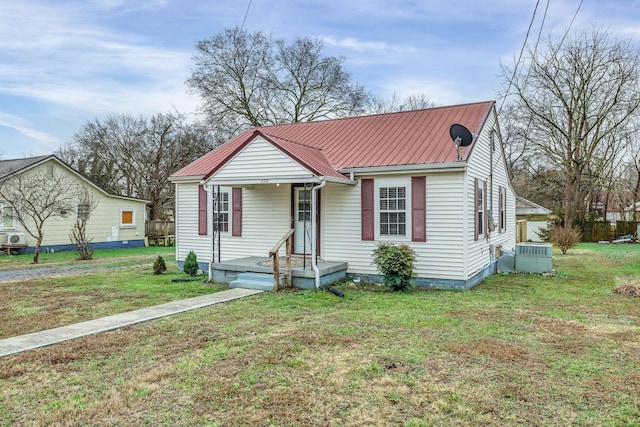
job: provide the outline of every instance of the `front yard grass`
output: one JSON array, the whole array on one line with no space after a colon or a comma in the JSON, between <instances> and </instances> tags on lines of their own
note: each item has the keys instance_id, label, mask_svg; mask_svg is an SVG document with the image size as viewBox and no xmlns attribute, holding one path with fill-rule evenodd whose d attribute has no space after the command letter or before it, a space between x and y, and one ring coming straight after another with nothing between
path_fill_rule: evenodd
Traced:
<instances>
[{"instance_id":1,"label":"front yard grass","mask_svg":"<svg viewBox=\"0 0 640 427\"><path fill-rule=\"evenodd\" d=\"M409 294L393 294L376 285L340 283L346 298L338 298L328 292L287 290L248 298L0 359L0 425L89 425L330 426L535 425L640 425L640 299L621 296L612 292L621 282L640 284L640 245L581 245L564 255L554 255L555 277L527 275L495 275L470 291L460 292L417 290Z\"/></svg>"},{"instance_id":2,"label":"front yard grass","mask_svg":"<svg viewBox=\"0 0 640 427\"><path fill-rule=\"evenodd\" d=\"M39 278L36 273L24 279L0 284L0 339L70 324L176 300L197 296L218 291L222 286L203 283L206 277L199 276L192 282L171 282L172 279L180 279L188 277L183 273L178 271L173 248L140 248L103 251L97 251L94 261L77 261L67 253L46 254L44 267L78 267L78 270L71 270L60 276ZM152 264L160 253L169 266L167 273L153 275ZM25 267L25 258L11 256L4 266L12 265L14 270Z\"/></svg>"}]
</instances>

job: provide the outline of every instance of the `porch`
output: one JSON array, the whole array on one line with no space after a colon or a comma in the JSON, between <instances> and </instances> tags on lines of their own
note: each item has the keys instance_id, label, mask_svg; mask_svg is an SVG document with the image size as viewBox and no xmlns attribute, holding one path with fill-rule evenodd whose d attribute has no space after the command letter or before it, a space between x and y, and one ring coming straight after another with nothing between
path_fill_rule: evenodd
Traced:
<instances>
[{"instance_id":1,"label":"porch","mask_svg":"<svg viewBox=\"0 0 640 427\"><path fill-rule=\"evenodd\" d=\"M264 284L273 288L273 262L272 258L266 257L257 257L253 256L240 258L213 264L213 281L220 283L229 283L239 279L239 275L246 273L254 273L264 275L265 279ZM311 289L315 287L315 273L311 266L311 261L308 256L306 259L301 256L293 256L291 274L292 286L305 289ZM335 282L346 278L348 263L344 262L323 260L318 259L317 264L320 276L320 286L325 287ZM279 269L281 275L285 275L286 269L283 267Z\"/></svg>"}]
</instances>

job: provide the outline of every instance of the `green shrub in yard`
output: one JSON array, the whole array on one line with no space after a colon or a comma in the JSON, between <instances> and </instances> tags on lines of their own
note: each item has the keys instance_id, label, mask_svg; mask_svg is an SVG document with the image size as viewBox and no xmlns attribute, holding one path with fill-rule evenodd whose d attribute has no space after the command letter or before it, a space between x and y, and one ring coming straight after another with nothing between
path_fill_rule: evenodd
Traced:
<instances>
[{"instance_id":1,"label":"green shrub in yard","mask_svg":"<svg viewBox=\"0 0 640 427\"><path fill-rule=\"evenodd\" d=\"M183 271L187 274L191 276L195 276L196 275L199 268L199 266L196 255L193 251L190 251L187 256L184 262L183 267Z\"/></svg>"},{"instance_id":2,"label":"green shrub in yard","mask_svg":"<svg viewBox=\"0 0 640 427\"><path fill-rule=\"evenodd\" d=\"M576 246L580 241L581 237L581 233L571 228L563 227L557 227L552 229L549 233L549 240L554 244L560 247L563 254L566 254L567 250Z\"/></svg>"},{"instance_id":3,"label":"green shrub in yard","mask_svg":"<svg viewBox=\"0 0 640 427\"><path fill-rule=\"evenodd\" d=\"M379 272L383 274L383 285L389 288L393 291L409 291L413 285L413 280L416 276L415 271L415 261L416 255L412 248L405 244L397 246L393 244L381 241L373 252L374 257L373 262L377 267Z\"/></svg>"},{"instance_id":4,"label":"green shrub in yard","mask_svg":"<svg viewBox=\"0 0 640 427\"><path fill-rule=\"evenodd\" d=\"M167 269L166 264L163 258L159 255L153 265L153 268L154 274L160 274L166 271Z\"/></svg>"}]
</instances>

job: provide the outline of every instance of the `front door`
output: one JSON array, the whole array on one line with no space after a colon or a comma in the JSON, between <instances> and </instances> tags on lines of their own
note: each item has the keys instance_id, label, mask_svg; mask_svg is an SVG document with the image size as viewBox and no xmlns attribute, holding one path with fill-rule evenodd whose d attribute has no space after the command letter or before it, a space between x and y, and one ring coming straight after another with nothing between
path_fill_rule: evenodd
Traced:
<instances>
[{"instance_id":1,"label":"front door","mask_svg":"<svg viewBox=\"0 0 640 427\"><path fill-rule=\"evenodd\" d=\"M312 226L312 213L311 188L298 187L294 187L294 204L293 208L294 220L294 253L303 254L311 254Z\"/></svg>"}]
</instances>

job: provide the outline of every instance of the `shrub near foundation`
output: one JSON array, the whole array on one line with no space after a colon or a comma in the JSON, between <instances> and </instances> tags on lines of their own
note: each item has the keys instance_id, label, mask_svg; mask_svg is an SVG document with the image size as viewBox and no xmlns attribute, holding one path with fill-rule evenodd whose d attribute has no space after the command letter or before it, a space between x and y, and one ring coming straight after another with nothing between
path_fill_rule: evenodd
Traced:
<instances>
[{"instance_id":1,"label":"shrub near foundation","mask_svg":"<svg viewBox=\"0 0 640 427\"><path fill-rule=\"evenodd\" d=\"M190 251L187 256L183 265L183 271L187 274L191 276L195 276L197 273L199 266L196 255L193 251Z\"/></svg>"},{"instance_id":2,"label":"shrub near foundation","mask_svg":"<svg viewBox=\"0 0 640 427\"><path fill-rule=\"evenodd\" d=\"M377 267L379 272L383 274L383 285L389 288L393 291L399 291L408 292L413 286L413 281L416 276L415 271L415 261L416 255L412 248L405 244L397 246L391 243L381 242L373 252L374 256L373 262Z\"/></svg>"}]
</instances>

